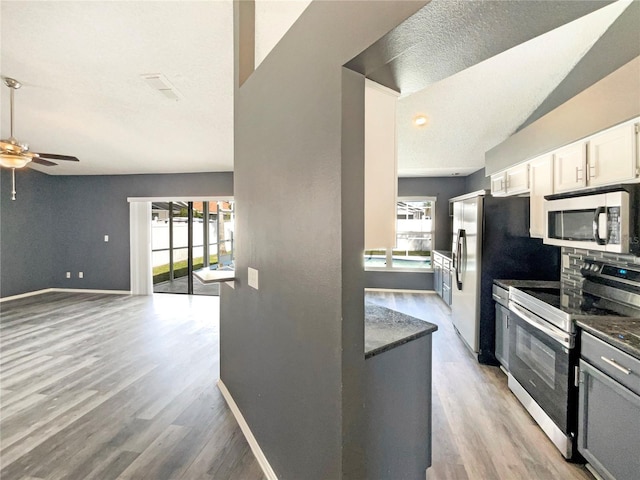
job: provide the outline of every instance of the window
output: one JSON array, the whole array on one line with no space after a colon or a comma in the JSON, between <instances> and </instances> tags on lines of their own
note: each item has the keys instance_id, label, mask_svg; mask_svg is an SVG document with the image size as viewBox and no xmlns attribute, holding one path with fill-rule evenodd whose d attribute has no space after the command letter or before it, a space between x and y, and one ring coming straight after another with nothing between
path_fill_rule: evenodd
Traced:
<instances>
[{"instance_id":1,"label":"window","mask_svg":"<svg viewBox=\"0 0 640 480\"><path fill-rule=\"evenodd\" d=\"M435 207L436 197L399 197L397 203L396 226L396 244L394 250L382 249L365 251L364 263L366 269L376 269L412 270L431 269L431 251L433 246Z\"/></svg>"}]
</instances>

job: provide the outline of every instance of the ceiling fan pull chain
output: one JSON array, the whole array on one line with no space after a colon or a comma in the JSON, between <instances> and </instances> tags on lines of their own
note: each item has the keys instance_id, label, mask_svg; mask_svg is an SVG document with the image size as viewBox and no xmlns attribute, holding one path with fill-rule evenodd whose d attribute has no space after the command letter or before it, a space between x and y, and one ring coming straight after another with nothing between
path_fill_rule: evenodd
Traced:
<instances>
[{"instance_id":1,"label":"ceiling fan pull chain","mask_svg":"<svg viewBox=\"0 0 640 480\"><path fill-rule=\"evenodd\" d=\"M15 180L15 168L12 168L12 200L16 200Z\"/></svg>"}]
</instances>

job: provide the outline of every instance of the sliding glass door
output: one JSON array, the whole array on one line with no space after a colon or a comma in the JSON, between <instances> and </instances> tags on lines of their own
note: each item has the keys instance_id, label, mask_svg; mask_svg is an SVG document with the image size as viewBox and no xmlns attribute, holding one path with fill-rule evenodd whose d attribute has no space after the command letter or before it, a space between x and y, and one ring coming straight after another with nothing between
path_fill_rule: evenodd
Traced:
<instances>
[{"instance_id":1,"label":"sliding glass door","mask_svg":"<svg viewBox=\"0 0 640 480\"><path fill-rule=\"evenodd\" d=\"M154 293L175 293L213 295L219 295L219 284L206 282L206 270L217 269L233 269L233 202L155 202L152 206L152 244Z\"/></svg>"}]
</instances>

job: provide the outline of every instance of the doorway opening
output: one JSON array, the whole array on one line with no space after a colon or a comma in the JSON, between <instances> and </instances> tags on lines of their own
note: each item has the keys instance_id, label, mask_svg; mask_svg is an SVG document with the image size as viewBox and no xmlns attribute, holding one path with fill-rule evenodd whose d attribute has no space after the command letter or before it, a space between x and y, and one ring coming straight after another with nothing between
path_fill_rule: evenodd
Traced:
<instances>
[{"instance_id":1,"label":"doorway opening","mask_svg":"<svg viewBox=\"0 0 640 480\"><path fill-rule=\"evenodd\" d=\"M153 292L204 295L219 295L219 283L208 283L206 273L212 270L233 270L234 246L234 222L235 218L233 201L157 201L151 203L151 246L153 277Z\"/></svg>"}]
</instances>

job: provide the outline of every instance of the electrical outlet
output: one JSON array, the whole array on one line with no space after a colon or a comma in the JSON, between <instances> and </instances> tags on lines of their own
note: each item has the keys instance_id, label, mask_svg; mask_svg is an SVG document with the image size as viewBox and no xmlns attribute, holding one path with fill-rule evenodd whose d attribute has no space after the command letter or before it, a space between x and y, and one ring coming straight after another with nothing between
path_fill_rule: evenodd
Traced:
<instances>
[{"instance_id":1,"label":"electrical outlet","mask_svg":"<svg viewBox=\"0 0 640 480\"><path fill-rule=\"evenodd\" d=\"M109 242L109 235L104 235L104 242Z\"/></svg>"},{"instance_id":2,"label":"electrical outlet","mask_svg":"<svg viewBox=\"0 0 640 480\"><path fill-rule=\"evenodd\" d=\"M66 278L71 278L71 272L67 271L69 272L66 272Z\"/></svg>"},{"instance_id":3,"label":"electrical outlet","mask_svg":"<svg viewBox=\"0 0 640 480\"><path fill-rule=\"evenodd\" d=\"M81 278L82 280L83 276L83 272L79 272L78 277L79 278Z\"/></svg>"}]
</instances>

